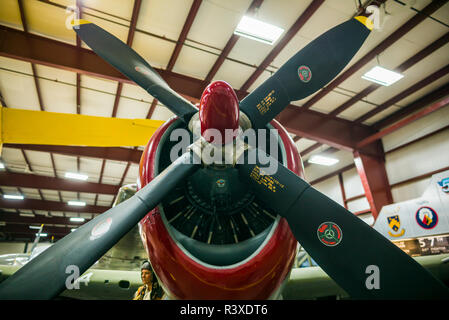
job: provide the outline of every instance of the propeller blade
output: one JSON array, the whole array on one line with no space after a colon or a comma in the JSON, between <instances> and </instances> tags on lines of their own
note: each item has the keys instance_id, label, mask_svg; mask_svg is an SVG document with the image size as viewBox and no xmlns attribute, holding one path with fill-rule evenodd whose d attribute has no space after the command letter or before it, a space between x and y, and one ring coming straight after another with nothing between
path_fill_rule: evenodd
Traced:
<instances>
[{"instance_id":1,"label":"propeller blade","mask_svg":"<svg viewBox=\"0 0 449 320\"><path fill-rule=\"evenodd\" d=\"M164 196L173 190L177 184L200 167L199 161L193 161L193 153L187 152L175 161L147 185L130 198L105 212L57 242L34 259L29 262L9 278L0 284L0 299L49 299L53 298L66 289L69 277L75 269L79 271L78 275L82 274L138 223L146 214L160 203Z\"/></svg>"},{"instance_id":2,"label":"propeller blade","mask_svg":"<svg viewBox=\"0 0 449 320\"><path fill-rule=\"evenodd\" d=\"M138 54L134 50L117 38L103 29L88 21L84 20L78 20L78 22L72 24L74 30L78 35L93 51L118 70L136 83L161 102L186 123L190 120L191 116L199 110L196 107L173 90L168 85L154 69Z\"/></svg>"},{"instance_id":3,"label":"propeller blade","mask_svg":"<svg viewBox=\"0 0 449 320\"><path fill-rule=\"evenodd\" d=\"M386 238L353 214L312 187L306 182L279 163L276 173L272 175L264 175L263 166L258 159L260 155L268 157L263 151L253 149L245 152L243 162L240 158L239 175L250 184L256 196L271 209L286 219L295 237L299 242L325 272L333 279L354 299L449 299L449 289L413 259Z\"/></svg>"},{"instance_id":4,"label":"propeller blade","mask_svg":"<svg viewBox=\"0 0 449 320\"><path fill-rule=\"evenodd\" d=\"M333 28L311 42L291 58L272 76L241 101L240 108L249 118L254 129L263 128L292 101L303 99L322 88L336 76L346 66L362 45L372 29L371 21L365 17L358 16Z\"/></svg>"}]
</instances>

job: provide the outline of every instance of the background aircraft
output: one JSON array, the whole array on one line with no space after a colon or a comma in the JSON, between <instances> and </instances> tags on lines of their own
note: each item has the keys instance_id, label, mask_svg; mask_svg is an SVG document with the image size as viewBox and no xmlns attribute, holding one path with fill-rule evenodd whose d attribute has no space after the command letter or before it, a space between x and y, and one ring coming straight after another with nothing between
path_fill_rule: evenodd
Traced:
<instances>
[{"instance_id":1,"label":"background aircraft","mask_svg":"<svg viewBox=\"0 0 449 320\"><path fill-rule=\"evenodd\" d=\"M417 263L388 240L345 209L312 188L302 178L301 161L288 134L273 118L290 102L312 94L321 88L341 71L362 45L372 27L372 22L365 17L359 16L332 29L316 39L295 55L271 77L239 103L231 87L223 82L212 82L203 94L199 109L173 91L139 55L119 40L92 23L81 20L74 24L75 31L95 52L170 108L178 116L161 126L148 143L141 161L139 186L141 190L134 196L79 228L28 263L0 286L0 298L38 299L53 298L65 289L68 266L76 266L82 273L140 221L139 226L145 248L167 294L173 298L213 299L226 298L277 298L289 274L299 241L324 270L353 298L448 298L448 289ZM245 129L276 128L280 133L279 148L281 149L280 161L277 172L271 175L263 175L262 157L269 157L257 146L244 145L238 151L237 161L231 166L202 166L195 161L202 160L200 151L204 146L214 148L215 152L222 152L222 145L216 145L204 135L204 129L235 129L239 126ZM178 127L189 128L195 141L191 148L171 164L167 154L173 144L166 136ZM367 268L374 265L382 272L382 286L374 291L366 286ZM171 210L170 206L190 204L179 216L179 208ZM233 223L234 214L241 214L241 223ZM181 216L184 222L177 226L171 223ZM258 163L249 163L247 159L255 156ZM188 225L195 213L195 225ZM250 215L244 215L241 210L253 211ZM250 224L252 214L255 222Z\"/></svg>"}]
</instances>

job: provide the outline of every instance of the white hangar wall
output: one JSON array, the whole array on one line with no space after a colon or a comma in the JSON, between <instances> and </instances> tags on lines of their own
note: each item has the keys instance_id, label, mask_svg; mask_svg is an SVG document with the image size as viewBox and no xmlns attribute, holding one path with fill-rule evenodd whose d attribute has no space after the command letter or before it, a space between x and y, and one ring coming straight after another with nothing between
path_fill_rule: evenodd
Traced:
<instances>
[{"instance_id":1,"label":"white hangar wall","mask_svg":"<svg viewBox=\"0 0 449 320\"><path fill-rule=\"evenodd\" d=\"M431 177L425 177L412 182L395 186L397 184L405 180L420 176L449 166L449 129L445 129L440 132L396 150L394 149L411 141L418 139L449 125L449 107L445 107L398 130L387 136L383 139L383 143L386 154L386 169L390 185L393 185L392 189L393 199L396 202L412 199L421 196L428 185Z\"/></svg>"}]
</instances>

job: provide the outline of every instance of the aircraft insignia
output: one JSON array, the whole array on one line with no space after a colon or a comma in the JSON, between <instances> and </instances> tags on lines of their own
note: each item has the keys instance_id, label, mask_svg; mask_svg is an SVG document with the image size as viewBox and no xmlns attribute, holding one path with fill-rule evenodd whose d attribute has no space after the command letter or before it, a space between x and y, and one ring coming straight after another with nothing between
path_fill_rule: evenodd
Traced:
<instances>
[{"instance_id":1,"label":"aircraft insignia","mask_svg":"<svg viewBox=\"0 0 449 320\"><path fill-rule=\"evenodd\" d=\"M324 222L318 227L317 231L317 235L319 239L324 245L329 246L335 246L339 244L341 242L343 234L341 228L336 224L332 222Z\"/></svg>"},{"instance_id":2,"label":"aircraft insignia","mask_svg":"<svg viewBox=\"0 0 449 320\"><path fill-rule=\"evenodd\" d=\"M90 240L94 240L99 238L105 234L107 232L108 232L112 223L112 220L109 216L108 218L101 221L92 229L91 233Z\"/></svg>"},{"instance_id":3,"label":"aircraft insignia","mask_svg":"<svg viewBox=\"0 0 449 320\"><path fill-rule=\"evenodd\" d=\"M388 223L389 227L396 233L392 233L391 231L388 231L389 235L393 237L399 237L403 235L405 231L405 229L401 229L400 224L400 220L399 215L396 215L388 217L387 218ZM396 232L400 231L399 232L399 233Z\"/></svg>"},{"instance_id":4,"label":"aircraft insignia","mask_svg":"<svg viewBox=\"0 0 449 320\"><path fill-rule=\"evenodd\" d=\"M422 207L417 210L415 217L418 224L420 226L425 229L431 229L435 227L437 225L438 221L438 216L436 212L432 208L428 207Z\"/></svg>"},{"instance_id":5,"label":"aircraft insignia","mask_svg":"<svg viewBox=\"0 0 449 320\"><path fill-rule=\"evenodd\" d=\"M441 187L443 191L444 192L449 193L449 178L445 178L440 181L438 181L438 183Z\"/></svg>"},{"instance_id":6,"label":"aircraft insignia","mask_svg":"<svg viewBox=\"0 0 449 320\"><path fill-rule=\"evenodd\" d=\"M309 67L303 65L298 68L298 75L301 81L306 83L310 81L312 76L312 73Z\"/></svg>"},{"instance_id":7,"label":"aircraft insignia","mask_svg":"<svg viewBox=\"0 0 449 320\"><path fill-rule=\"evenodd\" d=\"M223 188L225 186L226 182L224 179L220 179L216 181L216 185L220 188Z\"/></svg>"}]
</instances>

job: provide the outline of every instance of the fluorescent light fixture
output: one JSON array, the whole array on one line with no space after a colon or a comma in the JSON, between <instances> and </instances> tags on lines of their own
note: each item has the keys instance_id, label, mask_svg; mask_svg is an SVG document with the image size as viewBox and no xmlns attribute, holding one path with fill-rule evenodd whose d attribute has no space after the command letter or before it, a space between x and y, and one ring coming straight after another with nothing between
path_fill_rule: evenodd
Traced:
<instances>
[{"instance_id":1,"label":"fluorescent light fixture","mask_svg":"<svg viewBox=\"0 0 449 320\"><path fill-rule=\"evenodd\" d=\"M46 237L49 235L46 233L39 233L41 234L37 233L36 232L36 236L40 236L39 235L42 237Z\"/></svg>"},{"instance_id":2,"label":"fluorescent light fixture","mask_svg":"<svg viewBox=\"0 0 449 320\"><path fill-rule=\"evenodd\" d=\"M85 202L81 201L68 201L68 205L77 206L85 206L86 204Z\"/></svg>"},{"instance_id":3,"label":"fluorescent light fixture","mask_svg":"<svg viewBox=\"0 0 449 320\"><path fill-rule=\"evenodd\" d=\"M403 78L403 75L399 73L389 70L379 66L375 66L369 71L365 73L362 77L362 78L382 85L387 86L388 86L396 82L402 78Z\"/></svg>"},{"instance_id":4,"label":"fluorescent light fixture","mask_svg":"<svg viewBox=\"0 0 449 320\"><path fill-rule=\"evenodd\" d=\"M85 220L84 218L76 217L72 217L71 216L70 221L75 222L84 222Z\"/></svg>"},{"instance_id":5,"label":"fluorescent light fixture","mask_svg":"<svg viewBox=\"0 0 449 320\"><path fill-rule=\"evenodd\" d=\"M265 43L272 45L280 36L284 31L284 29L275 26L247 16L243 16L237 27L234 32L234 34L245 37Z\"/></svg>"},{"instance_id":6,"label":"fluorescent light fixture","mask_svg":"<svg viewBox=\"0 0 449 320\"><path fill-rule=\"evenodd\" d=\"M0 162L0 169L4 169L5 167L4 163L2 162Z\"/></svg>"},{"instance_id":7,"label":"fluorescent light fixture","mask_svg":"<svg viewBox=\"0 0 449 320\"><path fill-rule=\"evenodd\" d=\"M334 165L340 161L337 159L319 155L313 155L309 158L308 162L321 165L330 166Z\"/></svg>"},{"instance_id":8,"label":"fluorescent light fixture","mask_svg":"<svg viewBox=\"0 0 449 320\"><path fill-rule=\"evenodd\" d=\"M35 229L39 230L41 228L38 226L29 226L30 229Z\"/></svg>"},{"instance_id":9,"label":"fluorescent light fixture","mask_svg":"<svg viewBox=\"0 0 449 320\"><path fill-rule=\"evenodd\" d=\"M18 215L25 217L35 217L35 215L31 213L21 213Z\"/></svg>"},{"instance_id":10,"label":"fluorescent light fixture","mask_svg":"<svg viewBox=\"0 0 449 320\"><path fill-rule=\"evenodd\" d=\"M70 172L66 172L65 175L66 178L74 179L78 180L82 180L84 181L88 179L88 175L81 174Z\"/></svg>"},{"instance_id":11,"label":"fluorescent light fixture","mask_svg":"<svg viewBox=\"0 0 449 320\"><path fill-rule=\"evenodd\" d=\"M78 228L73 228L72 227L71 232L73 232Z\"/></svg>"},{"instance_id":12,"label":"fluorescent light fixture","mask_svg":"<svg viewBox=\"0 0 449 320\"><path fill-rule=\"evenodd\" d=\"M2 196L6 199L21 200L25 199L24 198L24 196L22 195L13 195L5 194Z\"/></svg>"}]
</instances>

